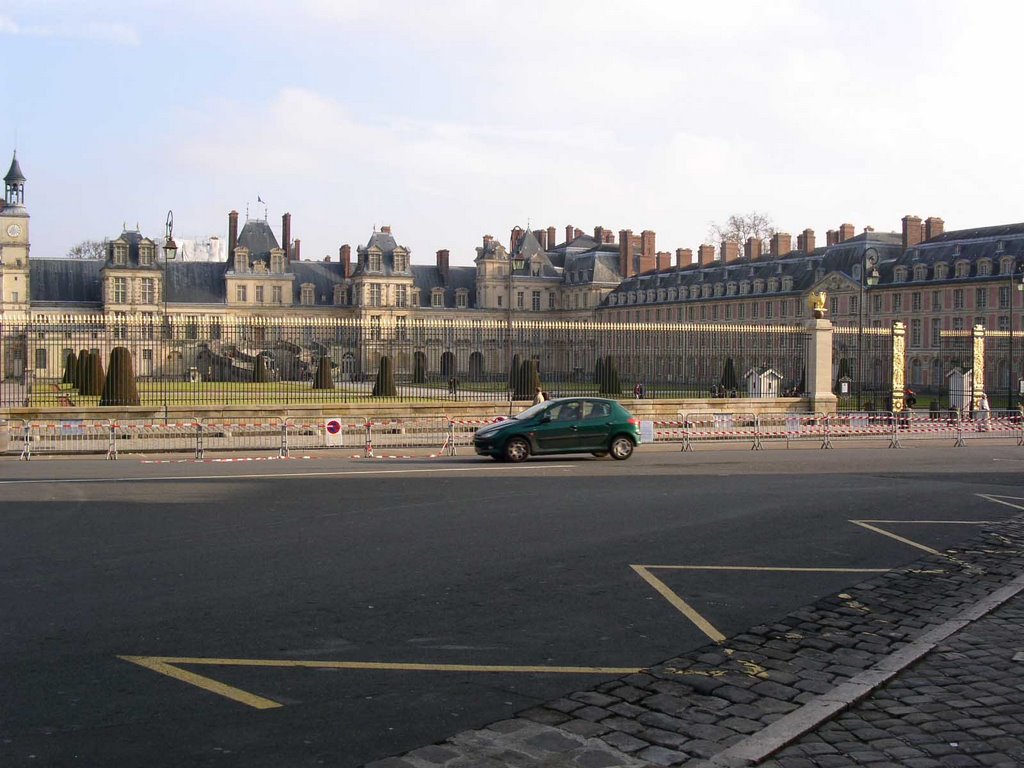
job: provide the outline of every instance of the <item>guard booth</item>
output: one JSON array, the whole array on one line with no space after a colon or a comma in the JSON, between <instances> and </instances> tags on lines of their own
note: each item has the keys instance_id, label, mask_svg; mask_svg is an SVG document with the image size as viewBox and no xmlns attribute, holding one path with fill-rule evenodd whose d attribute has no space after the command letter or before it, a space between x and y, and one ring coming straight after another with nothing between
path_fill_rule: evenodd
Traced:
<instances>
[{"instance_id":1,"label":"guard booth","mask_svg":"<svg viewBox=\"0 0 1024 768\"><path fill-rule=\"evenodd\" d=\"M964 371L959 368L955 368L946 374L950 408L955 409L964 414L968 413L972 410L973 376L973 370Z\"/></svg>"},{"instance_id":2,"label":"guard booth","mask_svg":"<svg viewBox=\"0 0 1024 768\"><path fill-rule=\"evenodd\" d=\"M752 368L745 374L744 379L746 383L748 396L755 398L775 398L779 396L783 376L772 368Z\"/></svg>"}]
</instances>

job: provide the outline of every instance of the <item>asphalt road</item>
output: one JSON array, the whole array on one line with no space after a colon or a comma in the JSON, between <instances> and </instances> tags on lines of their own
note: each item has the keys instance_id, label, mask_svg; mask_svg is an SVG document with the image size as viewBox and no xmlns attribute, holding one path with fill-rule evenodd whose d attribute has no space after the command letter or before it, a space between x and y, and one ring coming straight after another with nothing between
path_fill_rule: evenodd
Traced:
<instances>
[{"instance_id":1,"label":"asphalt road","mask_svg":"<svg viewBox=\"0 0 1024 768\"><path fill-rule=\"evenodd\" d=\"M444 459L354 460L329 457L239 464L77 460L0 461L0 766L353 766L429 743L677 654L775 617L857 582L871 569L888 569L915 559L925 547L943 550L972 535L971 522L1015 514L999 497L1023 498L1024 448L980 443L964 449L711 450L683 453L660 446L641 448L629 462L580 458L534 460L515 467L467 456ZM850 520L905 521L861 524Z\"/></svg>"}]
</instances>

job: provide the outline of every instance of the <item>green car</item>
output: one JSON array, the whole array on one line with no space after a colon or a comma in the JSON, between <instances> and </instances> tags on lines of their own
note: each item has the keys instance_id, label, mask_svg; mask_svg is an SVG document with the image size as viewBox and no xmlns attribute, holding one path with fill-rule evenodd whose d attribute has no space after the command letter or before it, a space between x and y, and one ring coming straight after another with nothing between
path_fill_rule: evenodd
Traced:
<instances>
[{"instance_id":1,"label":"green car","mask_svg":"<svg viewBox=\"0 0 1024 768\"><path fill-rule=\"evenodd\" d=\"M533 455L588 452L600 457L610 454L616 460L626 460L632 455L634 447L640 443L639 421L615 400L585 397L551 399L533 406L514 417L478 429L474 436L474 447L477 454L511 462L520 462Z\"/></svg>"}]
</instances>

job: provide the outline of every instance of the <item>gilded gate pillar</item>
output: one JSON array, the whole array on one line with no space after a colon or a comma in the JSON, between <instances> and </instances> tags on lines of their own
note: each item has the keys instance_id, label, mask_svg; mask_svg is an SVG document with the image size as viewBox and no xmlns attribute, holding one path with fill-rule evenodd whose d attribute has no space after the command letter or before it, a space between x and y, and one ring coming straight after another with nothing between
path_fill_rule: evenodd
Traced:
<instances>
[{"instance_id":1,"label":"gilded gate pillar","mask_svg":"<svg viewBox=\"0 0 1024 768\"><path fill-rule=\"evenodd\" d=\"M985 345L986 331L984 325L978 324L973 327L972 336L972 352L973 368L971 401L972 407L977 410L981 396L985 393Z\"/></svg>"},{"instance_id":2,"label":"gilded gate pillar","mask_svg":"<svg viewBox=\"0 0 1024 768\"><path fill-rule=\"evenodd\" d=\"M906 359L906 328L904 323L900 321L894 321L892 328L892 412L902 412L905 408L905 381Z\"/></svg>"}]
</instances>

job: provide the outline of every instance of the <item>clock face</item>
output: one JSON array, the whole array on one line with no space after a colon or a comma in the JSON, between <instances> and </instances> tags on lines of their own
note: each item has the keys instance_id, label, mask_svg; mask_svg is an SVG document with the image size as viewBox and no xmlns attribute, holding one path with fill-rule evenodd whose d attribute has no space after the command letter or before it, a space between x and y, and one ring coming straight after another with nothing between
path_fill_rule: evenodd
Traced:
<instances>
[{"instance_id":1,"label":"clock face","mask_svg":"<svg viewBox=\"0 0 1024 768\"><path fill-rule=\"evenodd\" d=\"M18 237L21 233L22 230L20 225L16 223L12 223L7 227L6 231L9 237Z\"/></svg>"}]
</instances>

